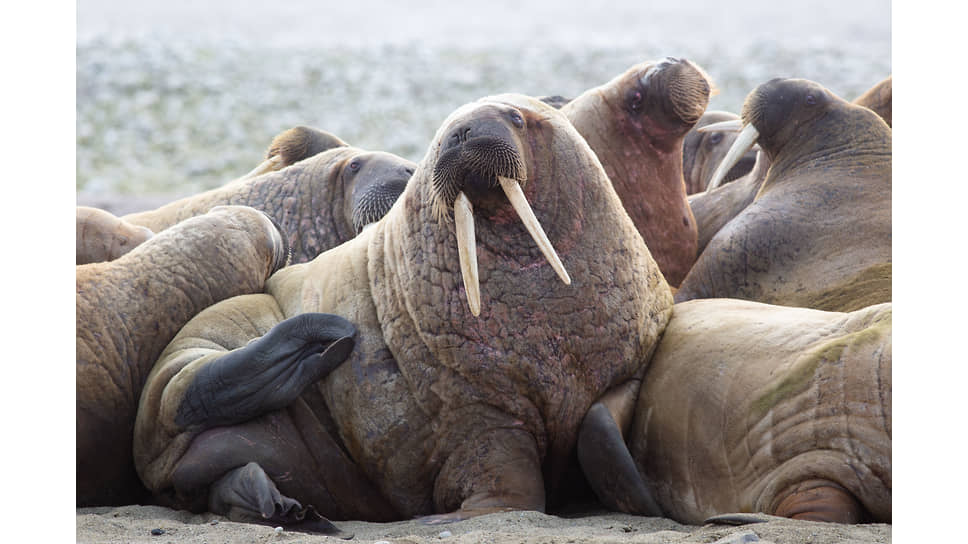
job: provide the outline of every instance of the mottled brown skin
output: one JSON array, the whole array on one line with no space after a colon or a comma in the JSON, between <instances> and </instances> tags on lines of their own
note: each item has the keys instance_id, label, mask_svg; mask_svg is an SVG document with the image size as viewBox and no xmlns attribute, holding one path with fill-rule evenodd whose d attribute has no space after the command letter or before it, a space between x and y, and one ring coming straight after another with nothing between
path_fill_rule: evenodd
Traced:
<instances>
[{"instance_id":1,"label":"mottled brown skin","mask_svg":"<svg viewBox=\"0 0 968 544\"><path fill-rule=\"evenodd\" d=\"M154 210L126 215L124 220L159 232L185 219L204 213L213 206L230 204L251 206L267 213L280 226L293 253L292 263L307 262L324 251L354 237L364 225L383 216L403 190L416 165L410 161L389 153L367 151L348 146L342 146L324 151L281 170L239 181L173 202Z\"/></svg>"},{"instance_id":2,"label":"mottled brown skin","mask_svg":"<svg viewBox=\"0 0 968 544\"><path fill-rule=\"evenodd\" d=\"M701 69L688 61L669 58L658 63L646 62L632 67L606 84L589 90L560 108L596 153L625 207L670 285L678 286L697 257L697 227L687 201L683 175L683 139L705 111L712 88L710 81Z\"/></svg>"},{"instance_id":3,"label":"mottled brown skin","mask_svg":"<svg viewBox=\"0 0 968 544\"><path fill-rule=\"evenodd\" d=\"M76 266L76 330L77 336L76 387L76 416L77 506L133 504L148 497L134 470L131 447L137 403L148 372L169 341L187 321L205 307L232 296L261 291L268 276L283 265L287 251L278 230L264 214L253 209L232 206L219 208L160 233L114 261Z\"/></svg>"},{"instance_id":4,"label":"mottled brown skin","mask_svg":"<svg viewBox=\"0 0 968 544\"><path fill-rule=\"evenodd\" d=\"M76 265L113 260L128 252L153 236L153 232L147 228L131 224L104 210L85 206L76 206Z\"/></svg>"},{"instance_id":5,"label":"mottled brown skin","mask_svg":"<svg viewBox=\"0 0 968 544\"><path fill-rule=\"evenodd\" d=\"M645 375L628 440L631 455L646 485L652 489L663 515L682 523L697 524L712 516L737 512L756 512L799 519L845 523L891 522L892 462L892 307L890 302L847 313L777 306L733 299L718 299L678 303Z\"/></svg>"},{"instance_id":6,"label":"mottled brown skin","mask_svg":"<svg viewBox=\"0 0 968 544\"><path fill-rule=\"evenodd\" d=\"M698 234L698 254L702 254L711 239L729 222L753 202L769 170L769 160L765 153L757 151L752 169L748 173L733 181L710 190L690 195L688 201L696 221Z\"/></svg>"},{"instance_id":7,"label":"mottled brown skin","mask_svg":"<svg viewBox=\"0 0 968 544\"><path fill-rule=\"evenodd\" d=\"M305 264L290 266L270 278L265 294L235 298L216 305L188 323L152 370L140 407L134 446L139 473L158 498L198 508L214 475L255 460L283 493L334 519L400 519L440 513L424 521L444 522L507 509L545 510L546 499L560 484L574 446L577 427L588 407L609 389L640 376L671 310L671 292L593 153L563 115L533 98L502 94L463 106L446 119L403 195L383 219L357 237ZM176 415L199 371L273 328L280 320L306 312L331 312L345 317L359 329L354 350L345 362L286 409L235 425L208 429L178 427ZM542 256L491 175L511 173L504 166L485 174L473 159L488 163L499 142L520 161L513 173L572 278L565 286ZM463 191L474 205L482 304L479 317L470 314L459 270L451 207L457 191ZM337 445L343 461L318 462L326 440ZM232 451L231 465L202 470L229 457L223 445L228 441L256 446ZM349 465L360 473L352 487L335 480ZM478 147L466 160L456 152Z\"/></svg>"},{"instance_id":8,"label":"mottled brown skin","mask_svg":"<svg viewBox=\"0 0 968 544\"><path fill-rule=\"evenodd\" d=\"M738 133L726 131L700 132L696 129L715 123L738 119L740 117L734 113L714 110L705 112L700 119L687 134L683 142L683 172L687 195L692 195L704 192L716 169L737 137ZM756 152L751 150L727 173L722 182L727 184L748 174L756 161Z\"/></svg>"},{"instance_id":9,"label":"mottled brown skin","mask_svg":"<svg viewBox=\"0 0 968 544\"><path fill-rule=\"evenodd\" d=\"M891 300L891 128L869 109L850 104L816 83L800 79L775 79L756 88L745 101L742 117L760 132L758 142L771 165L755 199L713 237L676 293L676 302L700 298L738 298L768 303L838 311L849 311Z\"/></svg>"},{"instance_id":10,"label":"mottled brown skin","mask_svg":"<svg viewBox=\"0 0 968 544\"><path fill-rule=\"evenodd\" d=\"M853 101L853 103L870 109L879 115L885 121L888 126L892 126L892 76L889 76L880 82Z\"/></svg>"}]
</instances>

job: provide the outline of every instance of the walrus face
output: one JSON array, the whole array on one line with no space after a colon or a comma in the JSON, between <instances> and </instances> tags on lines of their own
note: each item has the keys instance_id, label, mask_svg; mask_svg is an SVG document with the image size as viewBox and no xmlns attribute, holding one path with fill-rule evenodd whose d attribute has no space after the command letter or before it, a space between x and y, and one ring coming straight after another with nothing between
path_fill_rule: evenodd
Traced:
<instances>
[{"instance_id":1,"label":"walrus face","mask_svg":"<svg viewBox=\"0 0 968 544\"><path fill-rule=\"evenodd\" d=\"M720 163L737 137L737 133L730 130L703 131L703 127L726 121L740 120L739 116L731 112L719 111L706 111L695 126L688 132L683 141L683 173L688 195L704 191L716 168ZM742 158L723 178L722 185L746 175L752 168L756 159L756 151L750 150Z\"/></svg>"},{"instance_id":2,"label":"walrus face","mask_svg":"<svg viewBox=\"0 0 968 544\"><path fill-rule=\"evenodd\" d=\"M537 119L535 115L512 105L492 103L476 108L471 116L458 116L444 128L439 143L438 154L432 177L431 205L438 221L445 219L452 208L453 213L461 270L471 312L476 316L480 314L480 291L477 264L473 201L485 209L502 206L509 202L548 261L565 284L570 284L570 278L526 199L522 187L527 181L526 157L522 156L528 131L526 116Z\"/></svg>"},{"instance_id":3,"label":"walrus face","mask_svg":"<svg viewBox=\"0 0 968 544\"><path fill-rule=\"evenodd\" d=\"M344 162L340 172L340 186L344 187L348 198L345 205L344 212L347 223L353 225L357 235L368 225L380 219L386 214L403 191L416 168L416 164L392 154L381 152L366 152L355 155Z\"/></svg>"}]
</instances>

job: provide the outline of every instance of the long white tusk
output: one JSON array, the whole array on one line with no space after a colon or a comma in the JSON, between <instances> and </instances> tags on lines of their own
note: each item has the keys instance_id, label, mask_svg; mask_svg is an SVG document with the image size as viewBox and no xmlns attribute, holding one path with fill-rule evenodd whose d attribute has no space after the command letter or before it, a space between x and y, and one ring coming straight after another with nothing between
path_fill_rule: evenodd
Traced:
<instances>
[{"instance_id":1,"label":"long white tusk","mask_svg":"<svg viewBox=\"0 0 968 544\"><path fill-rule=\"evenodd\" d=\"M743 127L741 119L734 119L713 123L696 129L696 131L701 133L722 131L720 132L740 132Z\"/></svg>"},{"instance_id":2,"label":"long white tusk","mask_svg":"<svg viewBox=\"0 0 968 544\"><path fill-rule=\"evenodd\" d=\"M564 283L570 285L571 281L569 276L543 229L534 214L520 186L516 180L498 176L500 183L507 197L528 231L549 263Z\"/></svg>"},{"instance_id":3,"label":"long white tusk","mask_svg":"<svg viewBox=\"0 0 968 544\"><path fill-rule=\"evenodd\" d=\"M454 204L455 232L457 240L458 249L461 272L470 311L475 316L479 316L481 307L480 298L480 290L476 249L476 239L472 204L463 192L459 192Z\"/></svg>"},{"instance_id":4,"label":"long white tusk","mask_svg":"<svg viewBox=\"0 0 968 544\"><path fill-rule=\"evenodd\" d=\"M719 186L727 173L739 160L743 155L753 147L759 135L757 129L751 124L747 124L741 131L714 173L706 188L707 192Z\"/></svg>"},{"instance_id":5,"label":"long white tusk","mask_svg":"<svg viewBox=\"0 0 968 544\"><path fill-rule=\"evenodd\" d=\"M261 163L247 174L237 179L238 180L244 180L258 176L278 169L278 164L282 161L281 156L277 155L274 155Z\"/></svg>"}]
</instances>

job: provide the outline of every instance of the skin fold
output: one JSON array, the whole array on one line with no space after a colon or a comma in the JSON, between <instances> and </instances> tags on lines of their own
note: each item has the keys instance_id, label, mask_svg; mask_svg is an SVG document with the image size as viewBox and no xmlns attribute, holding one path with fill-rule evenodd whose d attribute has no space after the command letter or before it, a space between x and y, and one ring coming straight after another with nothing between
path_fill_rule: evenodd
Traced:
<instances>
[{"instance_id":1,"label":"skin fold","mask_svg":"<svg viewBox=\"0 0 968 544\"><path fill-rule=\"evenodd\" d=\"M167 344L184 324L205 307L236 295L261 291L268 276L284 264L287 252L280 233L266 215L249 207L222 206L160 233L115 260L76 266L76 329L77 335L76 390L77 506L132 504L146 499L146 491L135 473L131 450L132 438L138 399L150 369Z\"/></svg>"},{"instance_id":2,"label":"skin fold","mask_svg":"<svg viewBox=\"0 0 968 544\"><path fill-rule=\"evenodd\" d=\"M588 408L610 390L640 377L671 311L671 291L594 154L563 114L534 98L501 94L463 106L445 120L403 194L385 217L362 234L306 263L287 267L270 278L265 293L237 297L208 308L184 327L154 366L141 399L134 445L137 469L157 500L180 507L233 512L205 496L225 497L237 484L219 479L226 473L257 482L257 495L275 504L271 516L283 515L293 500L332 519L390 520L423 516L426 523L441 523L508 509L544 510L562 486L572 460L578 427ZM293 318L318 312L342 315L358 330L350 356L282 409L267 407L263 415L235 422L178 419L179 410L206 389L202 373ZM455 230L455 204L459 200L471 203L480 291L479 315L471 314ZM571 278L568 283L551 267L496 178L504 177L520 189ZM262 468L252 475L251 462Z\"/></svg>"}]
</instances>

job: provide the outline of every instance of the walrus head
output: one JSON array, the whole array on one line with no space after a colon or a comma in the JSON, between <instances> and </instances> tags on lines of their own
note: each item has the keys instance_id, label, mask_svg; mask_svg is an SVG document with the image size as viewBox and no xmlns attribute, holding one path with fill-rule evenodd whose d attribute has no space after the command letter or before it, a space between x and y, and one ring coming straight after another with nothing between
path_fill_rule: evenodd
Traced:
<instances>
[{"instance_id":1,"label":"walrus head","mask_svg":"<svg viewBox=\"0 0 968 544\"><path fill-rule=\"evenodd\" d=\"M527 130L527 123L521 110L511 105L492 104L485 107L487 111L466 119L458 118L446 128L440 145L439 156L433 171L432 207L438 220L448 217L448 211L452 209L463 280L471 312L476 316L480 314L480 292L477 262L472 199L486 203L492 198L499 187L548 261L565 284L570 284L571 280L563 265L525 197L522 186L527 183L527 170L521 154L524 147L521 141Z\"/></svg>"},{"instance_id":2,"label":"walrus head","mask_svg":"<svg viewBox=\"0 0 968 544\"><path fill-rule=\"evenodd\" d=\"M683 174L688 195L704 191L715 170L737 136L735 132L719 130L709 132L700 130L705 126L726 121L740 119L739 115L724 111L707 111L683 139ZM756 161L756 150L750 150L742 158L726 175L722 183L724 184L739 178L749 173Z\"/></svg>"},{"instance_id":3,"label":"walrus head","mask_svg":"<svg viewBox=\"0 0 968 544\"><path fill-rule=\"evenodd\" d=\"M365 152L352 157L345 162L339 174L340 182L349 198L345 201L344 212L348 224L352 224L357 235L367 226L382 218L389 210L406 187L408 181L414 172L416 165L397 156L383 152Z\"/></svg>"},{"instance_id":4,"label":"walrus head","mask_svg":"<svg viewBox=\"0 0 968 544\"><path fill-rule=\"evenodd\" d=\"M347 146L348 144L333 134L316 128L300 125L286 130L274 137L266 153L266 159L278 158L281 168L313 156L324 151L337 147Z\"/></svg>"},{"instance_id":5,"label":"walrus head","mask_svg":"<svg viewBox=\"0 0 968 544\"><path fill-rule=\"evenodd\" d=\"M804 129L820 119L826 117L834 106L853 107L847 102L819 84L809 80L775 78L756 87L747 97L742 108L741 119L712 124L702 128L700 132L723 130L739 131L739 134L707 186L707 190L719 186L730 170L757 142L771 161L776 163L777 155L786 143L808 137L813 132ZM824 142L823 147L829 147L829 142ZM861 118L867 114L860 112ZM850 131L840 131L846 135Z\"/></svg>"}]
</instances>

